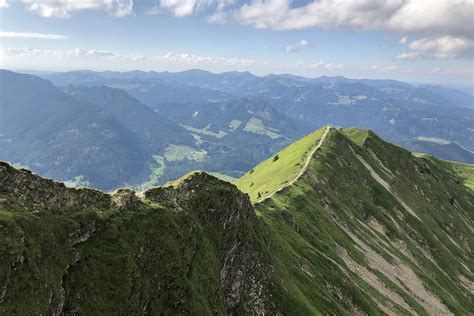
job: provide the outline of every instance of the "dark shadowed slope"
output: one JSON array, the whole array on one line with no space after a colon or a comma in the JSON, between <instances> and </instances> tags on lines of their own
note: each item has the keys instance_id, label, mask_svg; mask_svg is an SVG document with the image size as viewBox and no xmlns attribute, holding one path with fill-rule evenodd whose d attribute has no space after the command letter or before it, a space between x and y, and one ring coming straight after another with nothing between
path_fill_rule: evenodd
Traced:
<instances>
[{"instance_id":1,"label":"dark shadowed slope","mask_svg":"<svg viewBox=\"0 0 474 316\"><path fill-rule=\"evenodd\" d=\"M139 145L138 137L120 123L114 115L98 107L79 101L55 87L49 82L34 76L14 73L9 71L0 70L0 141L1 145L0 158L27 166L33 170L46 176L64 180L83 179L99 187L107 189L125 183L130 177L145 172L145 158Z\"/></svg>"}]
</instances>

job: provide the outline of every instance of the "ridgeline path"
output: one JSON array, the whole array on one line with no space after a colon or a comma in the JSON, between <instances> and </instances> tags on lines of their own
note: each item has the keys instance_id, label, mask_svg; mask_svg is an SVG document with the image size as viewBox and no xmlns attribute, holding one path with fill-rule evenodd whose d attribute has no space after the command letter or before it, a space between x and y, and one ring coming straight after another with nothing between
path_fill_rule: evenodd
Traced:
<instances>
[{"instance_id":1,"label":"ridgeline path","mask_svg":"<svg viewBox=\"0 0 474 316\"><path fill-rule=\"evenodd\" d=\"M317 146L309 153L304 165L296 177L291 181L274 190L266 196L262 197L255 202L259 203L271 197L276 193L279 192L285 188L294 184L305 172L313 156L323 143L327 135L331 128L329 125L326 129Z\"/></svg>"}]
</instances>

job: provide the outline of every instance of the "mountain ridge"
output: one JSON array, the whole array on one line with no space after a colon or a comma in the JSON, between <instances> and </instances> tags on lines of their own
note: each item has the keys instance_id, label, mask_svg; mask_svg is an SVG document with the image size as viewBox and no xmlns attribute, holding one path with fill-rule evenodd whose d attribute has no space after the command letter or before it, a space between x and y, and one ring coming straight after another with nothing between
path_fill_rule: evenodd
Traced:
<instances>
[{"instance_id":1,"label":"mountain ridge","mask_svg":"<svg viewBox=\"0 0 474 316\"><path fill-rule=\"evenodd\" d=\"M166 185L137 193L126 188L109 193L88 189L72 189L4 163L0 163L0 280L3 285L0 310L5 313L90 313L188 313L211 314L314 314L331 313L404 314L467 313L473 306L473 298L469 291L474 283L472 254L474 243L471 233L474 221L474 191L470 190L448 162L439 162L429 157L416 157L406 150L388 143L369 130L325 128L305 137L293 144L293 156L288 156L284 149L268 162L256 167L234 185L220 180L202 171L192 173ZM260 187L268 178L257 183L256 178L266 176L280 178L272 172L266 174L259 170L269 164L294 168L285 175L295 183L259 202L255 193L247 194L253 186L245 186L250 180ZM21 304L32 292L37 299L29 304Z\"/></svg>"}]
</instances>

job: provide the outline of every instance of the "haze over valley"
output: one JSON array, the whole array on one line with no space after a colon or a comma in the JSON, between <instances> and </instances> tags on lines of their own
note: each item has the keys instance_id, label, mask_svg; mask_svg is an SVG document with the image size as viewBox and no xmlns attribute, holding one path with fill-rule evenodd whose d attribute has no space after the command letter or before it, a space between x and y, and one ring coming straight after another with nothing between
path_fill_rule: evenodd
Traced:
<instances>
[{"instance_id":1,"label":"haze over valley","mask_svg":"<svg viewBox=\"0 0 474 316\"><path fill-rule=\"evenodd\" d=\"M444 315L470 315L474 309L474 0L152 0L0 0L0 315Z\"/></svg>"}]
</instances>

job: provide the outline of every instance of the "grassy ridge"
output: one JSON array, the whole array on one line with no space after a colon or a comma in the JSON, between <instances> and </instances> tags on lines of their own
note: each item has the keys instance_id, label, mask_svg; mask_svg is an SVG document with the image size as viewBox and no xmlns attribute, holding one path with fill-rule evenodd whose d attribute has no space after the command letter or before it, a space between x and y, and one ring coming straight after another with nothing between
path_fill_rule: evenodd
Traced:
<instances>
[{"instance_id":1,"label":"grassy ridge","mask_svg":"<svg viewBox=\"0 0 474 316\"><path fill-rule=\"evenodd\" d=\"M300 139L272 157L262 162L242 177L234 182L242 192L249 194L252 201L256 201L261 196L263 196L273 191L291 181L297 176L304 164L308 154L317 146L324 133L325 127Z\"/></svg>"},{"instance_id":2,"label":"grassy ridge","mask_svg":"<svg viewBox=\"0 0 474 316\"><path fill-rule=\"evenodd\" d=\"M474 241L469 232L474 220L474 195L461 185L455 182L450 170L439 164L417 158L401 148L384 142L371 132L351 129L333 129L300 180L287 190L277 193L270 199L255 206L268 234L272 239L271 255L277 270L277 287L274 295L283 301L286 313L311 314L326 313L345 314L362 310L374 315L385 312L380 306L388 306L390 311L397 314L413 313L424 314L451 312L466 314L473 308L471 295L459 278L473 282L472 245ZM390 186L391 193L378 183L353 153L357 153L378 176ZM391 276L392 264L411 272L413 276L407 278L407 271ZM435 298L428 303L429 295L422 299L416 296L424 291L428 288ZM403 200L421 220L411 214L398 200ZM416 278L424 287L407 284ZM349 268L350 261L363 268ZM466 245L461 251L459 244ZM355 241L362 240L363 246Z\"/></svg>"},{"instance_id":3,"label":"grassy ridge","mask_svg":"<svg viewBox=\"0 0 474 316\"><path fill-rule=\"evenodd\" d=\"M466 186L472 190L474 190L474 165L470 164L466 164L457 162L442 160L429 155L423 154L417 154L418 157L426 159L432 161L433 163L443 167L459 177L464 184Z\"/></svg>"},{"instance_id":4,"label":"grassy ridge","mask_svg":"<svg viewBox=\"0 0 474 316\"><path fill-rule=\"evenodd\" d=\"M70 189L0 163L0 185L0 314L53 314L59 312L89 314L156 314L243 315L260 313L297 315L348 314L366 313L370 315L395 314L469 314L474 308L474 298L470 289L474 282L473 238L474 214L474 193L463 185L472 174L468 165L456 165L428 157L416 157L406 150L385 142L368 130L332 128L308 164L306 171L295 183L262 202L251 203L243 191L256 201L259 193L266 194L293 180L300 172L308 155L320 142L324 129L308 135L258 166L236 182L237 187L200 171L190 173L178 180L136 195L130 190L121 190L111 195L92 190Z\"/></svg>"}]
</instances>

